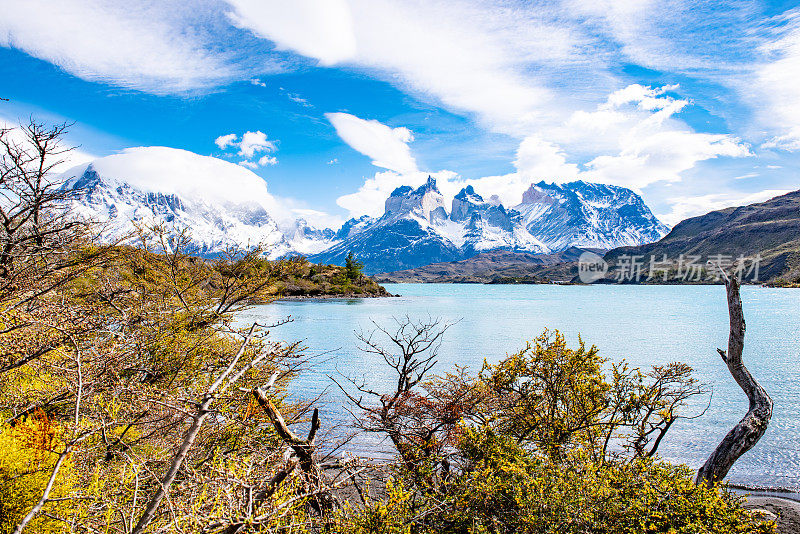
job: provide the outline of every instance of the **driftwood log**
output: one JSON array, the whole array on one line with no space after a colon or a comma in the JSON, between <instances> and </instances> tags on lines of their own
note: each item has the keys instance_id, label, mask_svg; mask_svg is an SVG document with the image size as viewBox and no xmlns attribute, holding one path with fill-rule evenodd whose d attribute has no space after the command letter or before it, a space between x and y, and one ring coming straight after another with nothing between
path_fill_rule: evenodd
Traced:
<instances>
[{"instance_id":1,"label":"driftwood log","mask_svg":"<svg viewBox=\"0 0 800 534\"><path fill-rule=\"evenodd\" d=\"M749 399L749 409L744 418L727 434L697 473L696 482L711 485L722 480L736 461L756 444L765 432L772 415L773 402L766 392L753 377L743 363L742 358L745 330L745 323L739 289L739 283L736 277L730 277L723 273L726 289L730 321L730 329L727 353L721 349L717 349L733 377Z\"/></svg>"}]
</instances>

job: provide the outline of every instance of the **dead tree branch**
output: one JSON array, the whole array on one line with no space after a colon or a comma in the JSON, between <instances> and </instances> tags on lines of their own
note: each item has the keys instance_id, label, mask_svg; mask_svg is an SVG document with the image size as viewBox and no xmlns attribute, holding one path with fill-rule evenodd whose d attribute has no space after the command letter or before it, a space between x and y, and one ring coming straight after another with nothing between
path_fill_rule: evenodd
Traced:
<instances>
[{"instance_id":1,"label":"dead tree branch","mask_svg":"<svg viewBox=\"0 0 800 534\"><path fill-rule=\"evenodd\" d=\"M749 399L749 409L745 416L724 438L698 472L696 482L711 485L722 480L739 457L751 449L764 434L772 415L773 402L767 393L752 376L743 363L742 358L745 330L745 323L739 289L739 281L734 277L730 277L723 272L726 289L730 321L730 330L727 353L721 349L717 349L732 375Z\"/></svg>"},{"instance_id":2,"label":"dead tree branch","mask_svg":"<svg viewBox=\"0 0 800 534\"><path fill-rule=\"evenodd\" d=\"M71 445L67 445L62 453L60 453L41 497L35 506L31 509L17 526L12 534L21 534L30 521L40 512L42 508L47 502L63 462L68 458L71 452Z\"/></svg>"}]
</instances>

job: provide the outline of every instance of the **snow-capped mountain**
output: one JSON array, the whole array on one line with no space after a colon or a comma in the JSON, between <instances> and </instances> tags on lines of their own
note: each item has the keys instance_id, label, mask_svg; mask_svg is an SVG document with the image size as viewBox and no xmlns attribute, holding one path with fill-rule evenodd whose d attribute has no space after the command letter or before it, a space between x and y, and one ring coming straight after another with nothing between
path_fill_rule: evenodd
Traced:
<instances>
[{"instance_id":1,"label":"snow-capped mountain","mask_svg":"<svg viewBox=\"0 0 800 534\"><path fill-rule=\"evenodd\" d=\"M549 252L549 247L540 240L527 231L521 223L521 216L519 212L505 209L496 198L487 202L475 192L472 186L467 186L458 193L453 199L450 220L456 223L461 223L465 224L464 240L461 248L464 255L469 256L491 250L499 249L540 253Z\"/></svg>"},{"instance_id":2,"label":"snow-capped mountain","mask_svg":"<svg viewBox=\"0 0 800 534\"><path fill-rule=\"evenodd\" d=\"M386 201L384 215L377 219L365 217L348 221L336 236L341 241L309 259L323 263L342 263L350 251L364 263L367 273L387 272L417 267L437 262L454 261L492 250L505 250L536 253L560 252L572 246L609 249L619 246L656 241L666 233L667 227L655 218L639 196L629 189L579 181L561 185L541 183L532 185L524 195L521 203L513 209L506 209L495 196L486 201L468 185L453 198L448 214L444 198L437 188L435 180L429 177L427 183L416 189L406 186L397 188Z\"/></svg>"},{"instance_id":3,"label":"snow-capped mountain","mask_svg":"<svg viewBox=\"0 0 800 534\"><path fill-rule=\"evenodd\" d=\"M454 242L454 236L445 237L456 227L449 227L443 198L432 178L426 184L416 189L406 186L397 188L385 202L385 214L376 220L362 219L348 221L340 232L345 239L319 254L310 257L311 261L323 263L342 263L351 250L365 265L365 271L369 273L391 270L448 260L460 256L459 245Z\"/></svg>"},{"instance_id":4,"label":"snow-capped mountain","mask_svg":"<svg viewBox=\"0 0 800 534\"><path fill-rule=\"evenodd\" d=\"M350 251L365 264L365 270L370 273L410 268L442 261L451 261L489 250L501 249L546 253L550 250L522 227L518 212L506 210L502 205L486 202L469 187L462 190L453 200L450 215L445 206L445 201L433 178L429 177L427 183L416 189L406 186L395 189L385 203L385 214L377 220L349 221L347 235L342 235L343 240L322 253L311 256L310 260L325 263L341 263Z\"/></svg>"},{"instance_id":5,"label":"snow-capped mountain","mask_svg":"<svg viewBox=\"0 0 800 534\"><path fill-rule=\"evenodd\" d=\"M138 225L161 225L188 230L191 238L190 253L211 257L223 252L229 247L249 248L261 245L270 258L291 254L313 254L328 248L335 240L335 233L329 229L320 230L309 226L305 220L294 218L269 194L263 180L248 170L223 160L165 147L140 147L127 150L72 169L64 174L64 188L75 190L69 201L72 212L86 218L104 223L104 238L114 241L131 234Z\"/></svg>"},{"instance_id":6,"label":"snow-capped mountain","mask_svg":"<svg viewBox=\"0 0 800 534\"><path fill-rule=\"evenodd\" d=\"M639 195L624 187L578 181L559 185L542 182L532 185L523 195L521 203L513 208L522 214L522 223L527 230L554 251L561 251L571 246L607 249L657 241L667 233L668 228L655 217Z\"/></svg>"},{"instance_id":7,"label":"snow-capped mountain","mask_svg":"<svg viewBox=\"0 0 800 534\"><path fill-rule=\"evenodd\" d=\"M340 229L336 232L335 236L337 240L343 240L362 231L373 224L377 219L374 218L367 215L364 215L357 219L352 218L345 222Z\"/></svg>"},{"instance_id":8,"label":"snow-capped mountain","mask_svg":"<svg viewBox=\"0 0 800 534\"><path fill-rule=\"evenodd\" d=\"M315 262L343 264L348 253L353 252L370 273L386 272L471 257L484 251L503 250L541 254L561 251L573 246L608 249L628 245L638 245L657 241L668 229L655 218L639 196L627 188L579 182L558 185L541 182L530 186L514 209L503 207L496 195L486 200L468 185L448 203L431 176L421 187L398 186L386 200L384 214L377 219L365 216L345 222L338 231L314 228L270 194L263 179L243 167L220 159L164 147L138 147L73 168L64 175L64 187L76 191L70 201L70 210L80 216L105 223L105 237L112 241L132 234L136 227L155 224L189 230L192 253L204 256L218 255L230 247L249 248L261 245L270 258L303 253Z\"/></svg>"}]
</instances>

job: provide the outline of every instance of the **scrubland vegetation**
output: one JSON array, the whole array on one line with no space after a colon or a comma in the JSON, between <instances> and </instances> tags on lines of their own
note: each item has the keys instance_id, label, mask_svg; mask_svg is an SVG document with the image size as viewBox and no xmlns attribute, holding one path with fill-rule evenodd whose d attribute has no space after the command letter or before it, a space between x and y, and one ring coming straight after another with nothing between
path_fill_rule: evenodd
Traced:
<instances>
[{"instance_id":1,"label":"scrubland vegetation","mask_svg":"<svg viewBox=\"0 0 800 534\"><path fill-rule=\"evenodd\" d=\"M249 305L274 299L278 281L299 285L298 279L345 288L363 283L355 258L339 271L298 260L267 262L257 252L234 252L210 262L185 255L181 234L157 230L140 234L137 248L99 243L97 226L72 220L58 209L61 192L47 178L47 161L62 130L30 124L26 144L14 144L3 134L0 296L0 532L161 533L329 532L334 533L650 533L768 533L775 527L748 512L718 482L725 474L711 469L697 483L687 468L670 465L658 459L658 446L672 426L693 415L688 402L706 393L686 365L678 363L641 370L605 361L595 348L578 341L572 348L558 331L542 333L517 354L478 370L455 369L432 375L446 323L401 319L357 336L360 348L395 374L394 387L379 391L353 377L335 378L349 402L355 431L385 436L397 459L386 466L327 452L315 439L327 426L313 407L285 402L286 387L305 365L300 345L274 341L269 332L281 325L239 324L236 314Z\"/></svg>"}]
</instances>

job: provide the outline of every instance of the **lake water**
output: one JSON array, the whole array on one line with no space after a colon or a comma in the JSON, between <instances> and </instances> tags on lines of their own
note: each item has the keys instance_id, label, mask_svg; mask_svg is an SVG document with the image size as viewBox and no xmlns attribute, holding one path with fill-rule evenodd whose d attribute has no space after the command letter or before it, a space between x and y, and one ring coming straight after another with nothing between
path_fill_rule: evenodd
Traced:
<instances>
[{"instance_id":1,"label":"lake water","mask_svg":"<svg viewBox=\"0 0 800 534\"><path fill-rule=\"evenodd\" d=\"M442 373L457 364L478 371L484 359L492 363L516 351L547 328L561 330L573 346L579 333L589 345L596 344L602 355L612 361L624 360L643 368L679 360L692 366L701 381L714 389L709 408L701 418L677 422L660 448L661 457L698 468L718 443L747 411L747 399L734 381L715 349L727 347L728 319L724 287L718 286L604 286L426 284L385 284L399 298L285 301L249 309L241 319L272 320L289 315L294 321L274 330L273 337L283 340L303 340L309 355L317 355L313 368L292 383L290 392L295 399L310 399L324 393L321 404L322 424L330 426L347 421L349 416L342 407L342 396L328 375L359 377L378 387L388 385L389 373L372 357L359 351L354 331L374 329L370 321L389 326L393 317L438 318L457 323L446 333L436 371ZM744 362L774 400L774 414L768 430L757 446L738 461L727 478L732 483L800 489L800 290L745 287L741 290L747 327ZM361 439L347 445L353 453L374 455L380 445Z\"/></svg>"}]
</instances>

